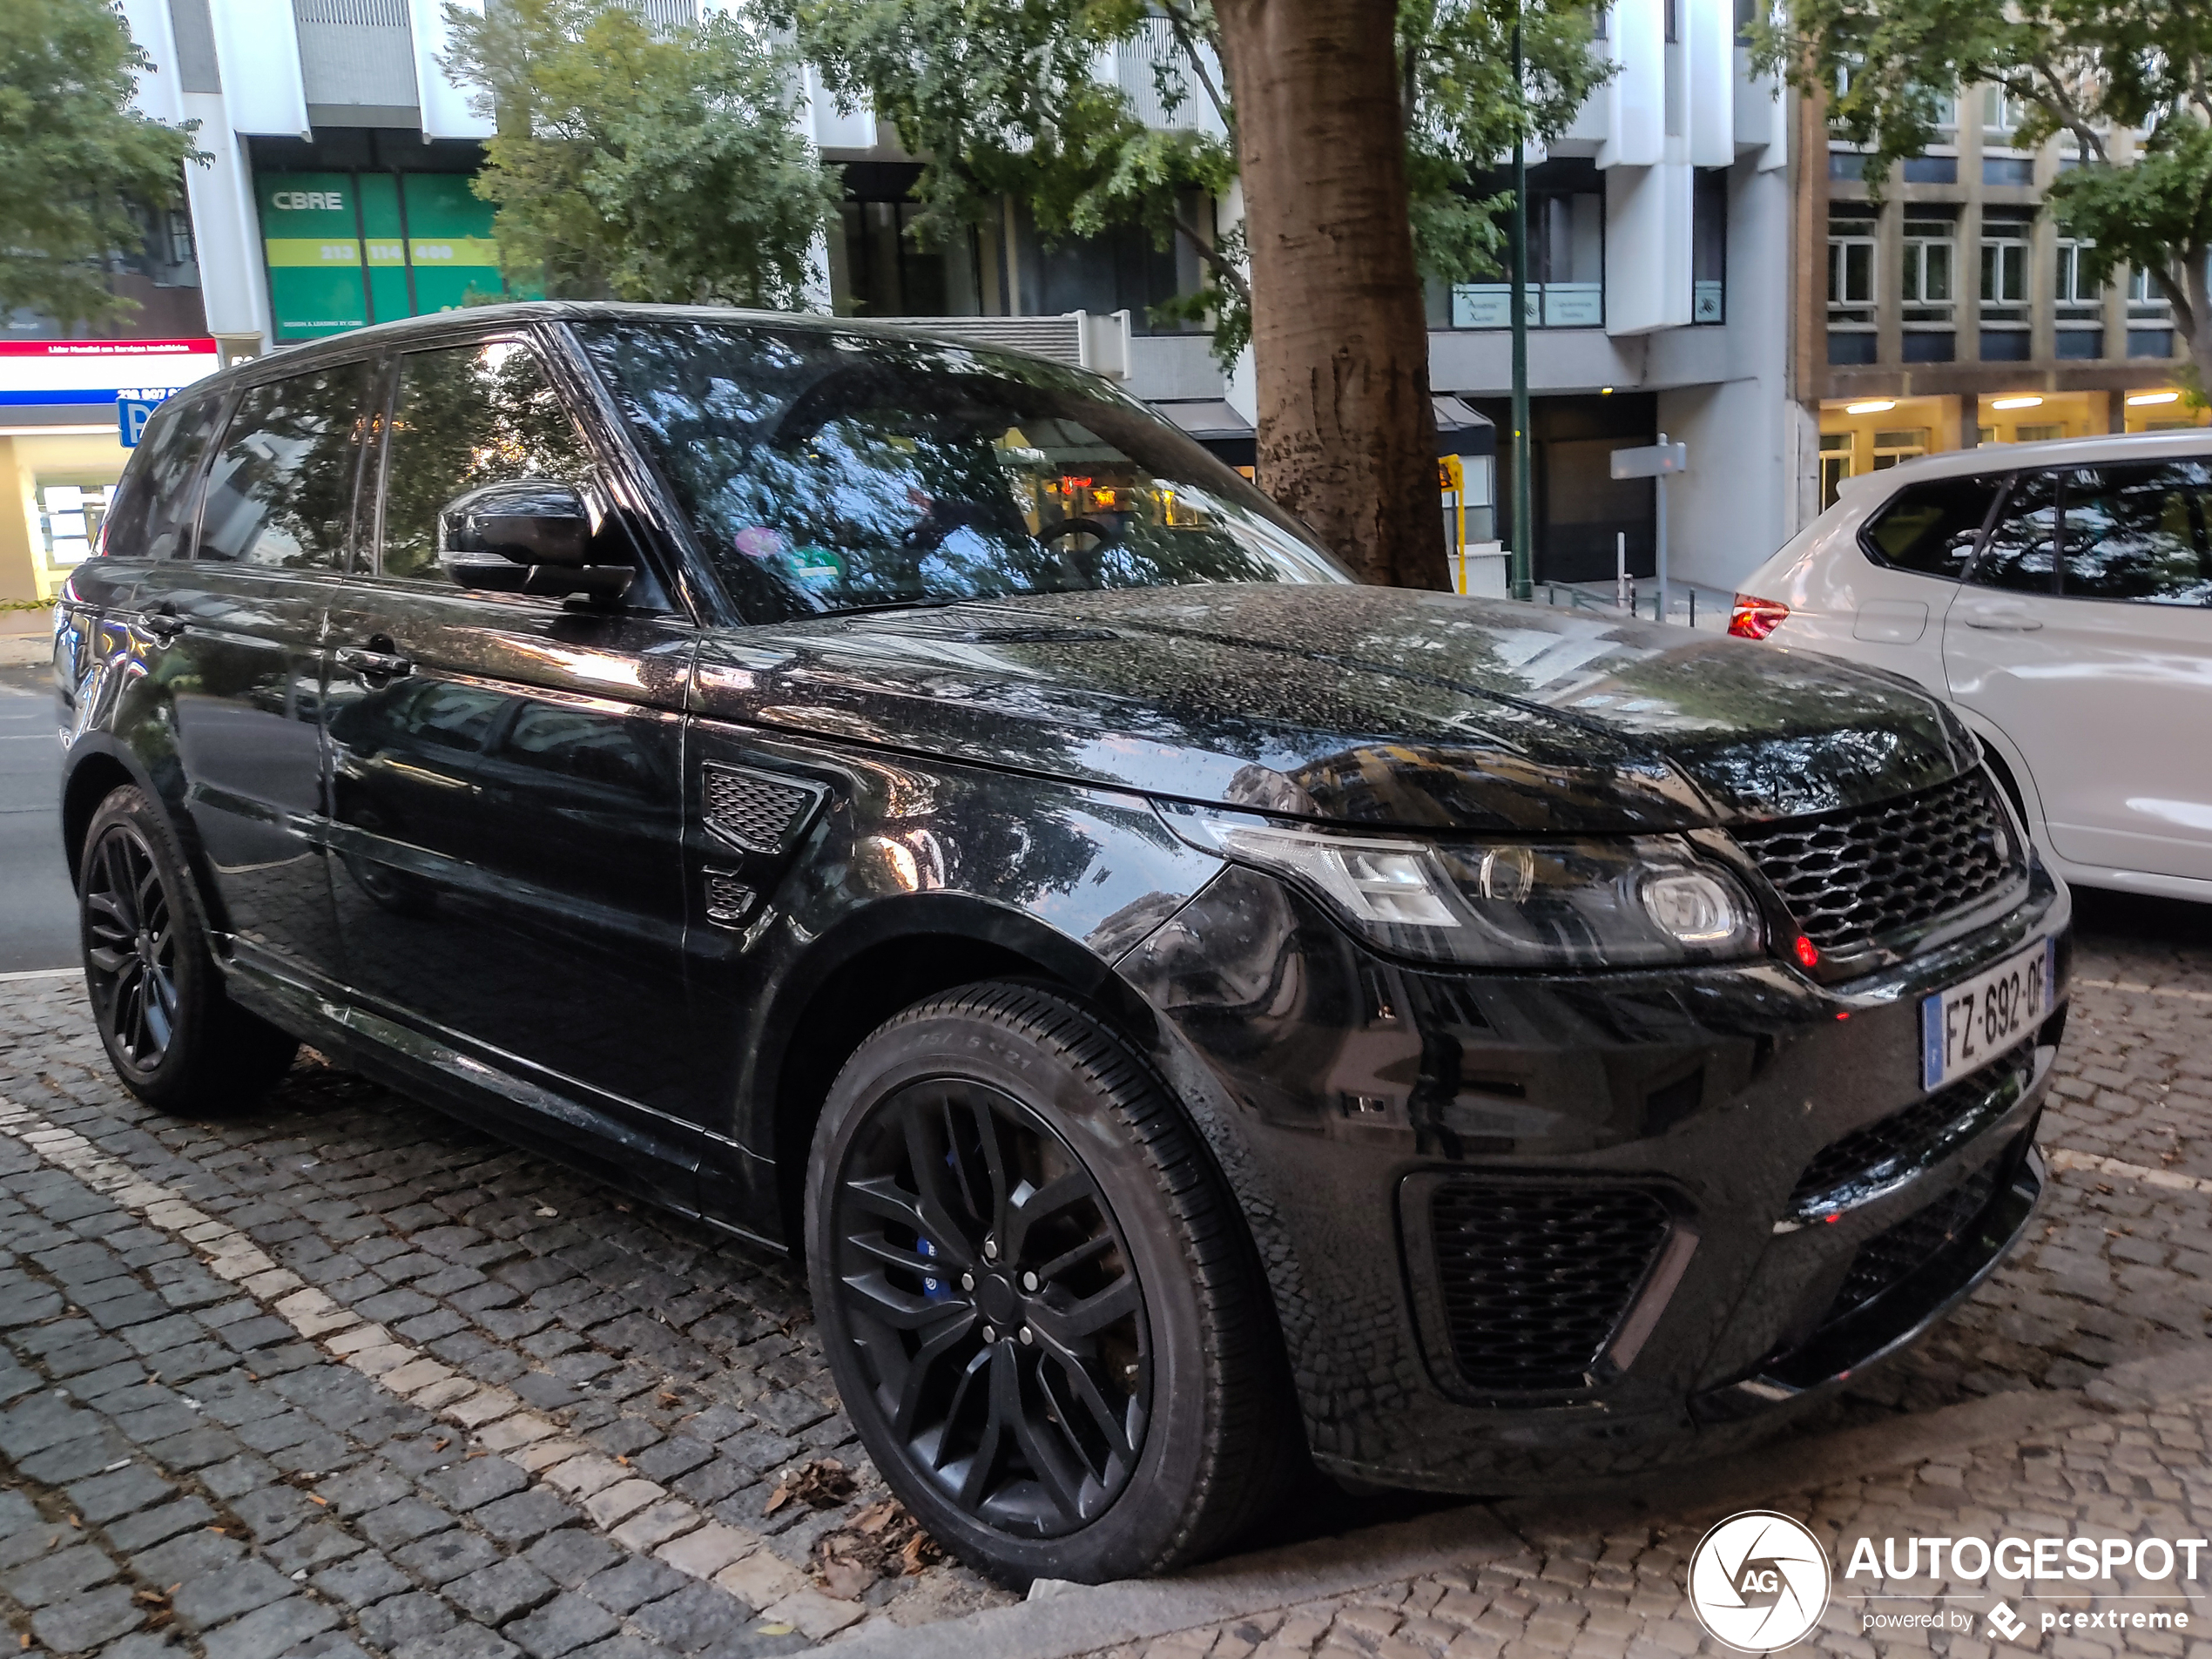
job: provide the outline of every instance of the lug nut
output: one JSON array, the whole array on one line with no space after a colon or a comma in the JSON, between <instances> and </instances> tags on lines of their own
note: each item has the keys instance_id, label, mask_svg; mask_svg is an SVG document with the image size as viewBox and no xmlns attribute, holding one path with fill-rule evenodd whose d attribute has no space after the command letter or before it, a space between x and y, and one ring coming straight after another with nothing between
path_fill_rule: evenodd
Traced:
<instances>
[{"instance_id":1,"label":"lug nut","mask_svg":"<svg viewBox=\"0 0 2212 1659\"><path fill-rule=\"evenodd\" d=\"M1022 1286L1025 1291L1035 1292L1039 1289L1040 1281L1036 1274L1032 1271L1024 1273L1022 1277Z\"/></svg>"},{"instance_id":2,"label":"lug nut","mask_svg":"<svg viewBox=\"0 0 2212 1659\"><path fill-rule=\"evenodd\" d=\"M998 1242L992 1237L987 1237L983 1245L983 1254L987 1260L996 1261L999 1252Z\"/></svg>"},{"instance_id":3,"label":"lug nut","mask_svg":"<svg viewBox=\"0 0 2212 1659\"><path fill-rule=\"evenodd\" d=\"M962 1291L972 1292L975 1287L975 1279L972 1272L964 1271L961 1277L960 1282Z\"/></svg>"},{"instance_id":4,"label":"lug nut","mask_svg":"<svg viewBox=\"0 0 2212 1659\"><path fill-rule=\"evenodd\" d=\"M988 1324L982 1327L982 1338L987 1345L994 1343L997 1340L997 1333L994 1326Z\"/></svg>"},{"instance_id":5,"label":"lug nut","mask_svg":"<svg viewBox=\"0 0 2212 1659\"><path fill-rule=\"evenodd\" d=\"M1025 1325L1019 1331L1019 1339L1022 1344L1026 1345L1034 1345L1035 1337L1032 1329Z\"/></svg>"}]
</instances>

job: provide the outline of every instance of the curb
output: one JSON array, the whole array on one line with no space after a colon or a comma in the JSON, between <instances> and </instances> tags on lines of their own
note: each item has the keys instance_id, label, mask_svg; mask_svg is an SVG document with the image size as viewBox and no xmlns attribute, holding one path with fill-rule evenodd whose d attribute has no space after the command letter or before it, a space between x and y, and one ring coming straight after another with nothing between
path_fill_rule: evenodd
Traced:
<instances>
[{"instance_id":1,"label":"curb","mask_svg":"<svg viewBox=\"0 0 2212 1659\"><path fill-rule=\"evenodd\" d=\"M1481 1504L1231 1559L1170 1578L1069 1588L1030 1602L914 1629L877 1629L828 1646L841 1659L1060 1659L1427 1575L1527 1549L1529 1539L1576 1531L1619 1514L1648 1522L1659 1505L1671 1512L1726 1509L1985 1444L2076 1426L2115 1413L2139 1411L2212 1386L2212 1345L2197 1344L2116 1365L2081 1390L2002 1393L1910 1417L1771 1447L1755 1460L1731 1456L1636 1479L1583 1499Z\"/></svg>"},{"instance_id":2,"label":"curb","mask_svg":"<svg viewBox=\"0 0 2212 1659\"><path fill-rule=\"evenodd\" d=\"M39 633L22 635L0 634L0 667L38 667L51 664L54 645L50 635L43 631Z\"/></svg>"}]
</instances>

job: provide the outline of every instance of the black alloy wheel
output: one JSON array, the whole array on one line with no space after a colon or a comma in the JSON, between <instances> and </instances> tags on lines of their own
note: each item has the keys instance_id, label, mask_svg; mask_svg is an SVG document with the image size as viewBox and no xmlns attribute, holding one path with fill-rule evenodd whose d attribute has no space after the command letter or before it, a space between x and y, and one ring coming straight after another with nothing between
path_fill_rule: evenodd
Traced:
<instances>
[{"instance_id":1,"label":"black alloy wheel","mask_svg":"<svg viewBox=\"0 0 2212 1659\"><path fill-rule=\"evenodd\" d=\"M148 842L135 825L120 819L110 823L88 851L82 876L84 960L98 1022L120 1057L134 1070L151 1073L165 1059L174 1036L180 1008L177 975L177 918Z\"/></svg>"},{"instance_id":2,"label":"black alloy wheel","mask_svg":"<svg viewBox=\"0 0 2212 1659\"><path fill-rule=\"evenodd\" d=\"M952 1076L915 1081L877 1104L839 1175L833 1207L838 1291L853 1340L866 1354L888 1406L888 1428L952 1503L990 1528L1042 1538L1062 1535L1099 1517L1129 1483L1145 1434L1153 1386L1142 1293L1117 1225L1096 1181L1058 1135L1006 1092Z\"/></svg>"},{"instance_id":3,"label":"black alloy wheel","mask_svg":"<svg viewBox=\"0 0 2212 1659\"><path fill-rule=\"evenodd\" d=\"M935 995L894 1016L860 1044L829 1090L806 1171L805 1237L817 1319L841 1400L884 1479L932 1536L972 1566L1015 1587L1045 1576L1094 1582L1163 1570L1223 1548L1305 1467L1272 1303L1245 1223L1187 1112L1153 1069L1101 1015L1053 988L988 981Z\"/></svg>"},{"instance_id":4,"label":"black alloy wheel","mask_svg":"<svg viewBox=\"0 0 2212 1659\"><path fill-rule=\"evenodd\" d=\"M96 1028L120 1079L139 1097L163 1110L208 1115L239 1109L256 1103L287 1070L298 1049L298 1040L232 1002L210 948L205 916L176 835L158 806L135 786L115 789L97 809L82 845L78 879L81 944Z\"/></svg>"}]
</instances>

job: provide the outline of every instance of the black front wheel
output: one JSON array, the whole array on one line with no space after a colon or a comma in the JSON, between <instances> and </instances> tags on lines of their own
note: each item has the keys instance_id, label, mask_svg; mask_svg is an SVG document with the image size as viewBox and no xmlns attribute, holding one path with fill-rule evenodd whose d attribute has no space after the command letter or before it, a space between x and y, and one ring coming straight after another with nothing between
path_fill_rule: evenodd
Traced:
<instances>
[{"instance_id":1,"label":"black front wheel","mask_svg":"<svg viewBox=\"0 0 2212 1659\"><path fill-rule=\"evenodd\" d=\"M1239 1217L1187 1118L1150 1072L1102 1022L1055 994L1024 986L982 983L929 1001L894 1018L861 1045L834 1084L815 1138L806 1204L809 1267L830 1362L847 1410L887 1480L930 1533L976 1568L1018 1585L1042 1575L1091 1581L1160 1570L1217 1549L1243 1528L1285 1467L1291 1416L1268 1296Z\"/></svg>"},{"instance_id":2,"label":"black front wheel","mask_svg":"<svg viewBox=\"0 0 2212 1659\"><path fill-rule=\"evenodd\" d=\"M173 833L152 801L136 786L112 791L95 814L84 843L78 880L82 949L97 1029L119 1077L136 1095L164 1110L199 1114L240 1109L259 1100L285 1071L297 1050L297 1041L230 1002L209 950L205 923Z\"/></svg>"}]
</instances>

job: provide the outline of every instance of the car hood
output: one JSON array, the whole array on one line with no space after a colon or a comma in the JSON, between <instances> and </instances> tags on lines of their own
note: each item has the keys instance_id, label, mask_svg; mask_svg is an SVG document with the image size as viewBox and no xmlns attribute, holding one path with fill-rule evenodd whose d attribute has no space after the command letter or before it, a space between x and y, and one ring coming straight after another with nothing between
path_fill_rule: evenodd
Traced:
<instances>
[{"instance_id":1,"label":"car hood","mask_svg":"<svg viewBox=\"0 0 2212 1659\"><path fill-rule=\"evenodd\" d=\"M697 685L702 714L794 733L1179 799L1360 824L1484 831L1592 832L1686 827L1818 813L1892 797L1954 776L1975 761L1972 738L1936 698L1906 681L1814 655L1578 610L1372 587L1221 585L1042 596L722 631L704 642Z\"/></svg>"}]
</instances>

